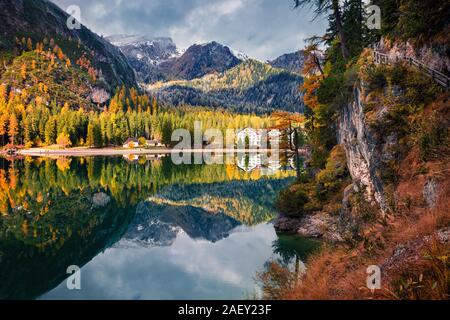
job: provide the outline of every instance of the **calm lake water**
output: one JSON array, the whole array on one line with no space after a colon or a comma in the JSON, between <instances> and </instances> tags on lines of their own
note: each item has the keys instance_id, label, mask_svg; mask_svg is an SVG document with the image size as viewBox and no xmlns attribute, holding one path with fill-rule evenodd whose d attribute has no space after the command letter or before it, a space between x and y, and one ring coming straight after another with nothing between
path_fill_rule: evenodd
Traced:
<instances>
[{"instance_id":1,"label":"calm lake water","mask_svg":"<svg viewBox=\"0 0 450 320\"><path fill-rule=\"evenodd\" d=\"M0 299L239 299L256 296L260 292L254 277L270 261L277 260L289 266L303 259L318 246L316 242L287 235L277 235L271 222L276 215L273 205L276 194L293 181L294 172L282 169L267 176L265 168L247 172L234 165L173 165L170 158L148 158L96 157L47 159L28 158L11 162L0 158ZM81 267L81 290L67 290L67 268L72 265Z\"/></svg>"}]
</instances>

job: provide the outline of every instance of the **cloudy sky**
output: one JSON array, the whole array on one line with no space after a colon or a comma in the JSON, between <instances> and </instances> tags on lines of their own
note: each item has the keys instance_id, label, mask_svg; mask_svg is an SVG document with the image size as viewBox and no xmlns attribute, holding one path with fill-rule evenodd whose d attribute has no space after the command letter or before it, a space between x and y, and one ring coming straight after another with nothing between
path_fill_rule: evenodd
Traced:
<instances>
[{"instance_id":1,"label":"cloudy sky","mask_svg":"<svg viewBox=\"0 0 450 320\"><path fill-rule=\"evenodd\" d=\"M106 36L119 33L130 34L144 34L154 36L171 36L180 48L186 48L195 43L202 43L214 40L247 54L251 57L263 60L273 59L282 54L295 51L303 47L305 38L324 32L326 23L323 18L312 21L313 14L308 10L293 10L292 0L137 0L52 0L65 10L69 5L77 5L81 8L82 18L82 23L97 33Z\"/></svg>"}]
</instances>

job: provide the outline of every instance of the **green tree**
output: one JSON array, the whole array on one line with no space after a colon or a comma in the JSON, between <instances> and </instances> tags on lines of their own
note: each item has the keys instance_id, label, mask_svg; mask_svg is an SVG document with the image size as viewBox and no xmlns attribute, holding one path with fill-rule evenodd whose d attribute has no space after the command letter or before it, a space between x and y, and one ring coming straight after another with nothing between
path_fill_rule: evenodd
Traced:
<instances>
[{"instance_id":1,"label":"green tree","mask_svg":"<svg viewBox=\"0 0 450 320\"><path fill-rule=\"evenodd\" d=\"M95 138L94 135L94 125L91 121L88 125L87 132L86 141L86 145L89 147L93 147L94 145Z\"/></svg>"},{"instance_id":2,"label":"green tree","mask_svg":"<svg viewBox=\"0 0 450 320\"><path fill-rule=\"evenodd\" d=\"M46 145L51 145L55 143L57 133L56 132L56 123L54 118L50 118L46 123L45 128L45 141Z\"/></svg>"},{"instance_id":3,"label":"green tree","mask_svg":"<svg viewBox=\"0 0 450 320\"><path fill-rule=\"evenodd\" d=\"M344 60L350 60L350 52L347 43L348 42L347 37L345 33L343 25L341 8L338 0L294 0L294 7L298 8L310 6L315 6L315 13L318 15L326 14L331 10L340 43L341 50Z\"/></svg>"},{"instance_id":4,"label":"green tree","mask_svg":"<svg viewBox=\"0 0 450 320\"><path fill-rule=\"evenodd\" d=\"M90 122L88 125L86 141L86 145L90 147L94 147L98 148L103 146L103 141L102 136L101 129L100 125L96 122Z\"/></svg>"},{"instance_id":5,"label":"green tree","mask_svg":"<svg viewBox=\"0 0 450 320\"><path fill-rule=\"evenodd\" d=\"M162 131L162 143L166 145L170 145L172 143L171 139L172 137L172 126L170 122L168 121L164 121Z\"/></svg>"}]
</instances>

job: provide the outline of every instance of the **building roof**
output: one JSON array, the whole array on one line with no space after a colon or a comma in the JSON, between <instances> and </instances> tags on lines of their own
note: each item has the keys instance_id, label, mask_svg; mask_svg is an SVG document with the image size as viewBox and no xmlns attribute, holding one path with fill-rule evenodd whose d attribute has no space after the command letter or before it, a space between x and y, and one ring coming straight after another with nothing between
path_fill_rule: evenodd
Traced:
<instances>
[{"instance_id":1,"label":"building roof","mask_svg":"<svg viewBox=\"0 0 450 320\"><path fill-rule=\"evenodd\" d=\"M139 142L137 138L129 138L124 142L124 146L126 144L133 143L131 142L136 143L137 143Z\"/></svg>"}]
</instances>

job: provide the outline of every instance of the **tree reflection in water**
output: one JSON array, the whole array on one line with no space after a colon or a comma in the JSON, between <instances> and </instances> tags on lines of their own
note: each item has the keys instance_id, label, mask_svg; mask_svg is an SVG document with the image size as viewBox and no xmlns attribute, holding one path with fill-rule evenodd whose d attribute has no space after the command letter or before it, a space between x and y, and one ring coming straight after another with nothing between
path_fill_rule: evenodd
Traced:
<instances>
[{"instance_id":1,"label":"tree reflection in water","mask_svg":"<svg viewBox=\"0 0 450 320\"><path fill-rule=\"evenodd\" d=\"M77 265L82 267L108 248L120 245L136 245L140 247L170 246L181 232L192 238L214 243L228 238L239 225L252 226L267 223L276 216L273 201L279 191L291 183L294 172L281 171L267 178L257 170L248 173L232 165L188 166L174 166L169 158L151 160L141 157L132 161L114 157L96 157L92 158L63 158L53 159L27 158L13 162L2 160L0 167L0 299L31 299L39 297L64 281L68 265ZM298 272L309 248L307 244L296 244L296 240L282 235L273 245L274 254L282 265L293 265Z\"/></svg>"}]
</instances>

